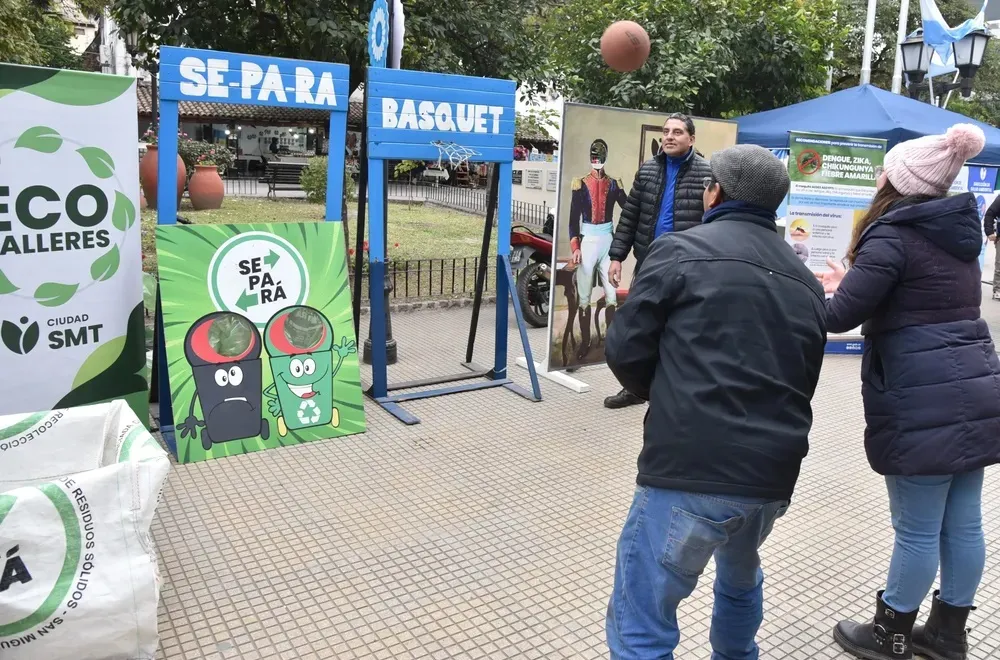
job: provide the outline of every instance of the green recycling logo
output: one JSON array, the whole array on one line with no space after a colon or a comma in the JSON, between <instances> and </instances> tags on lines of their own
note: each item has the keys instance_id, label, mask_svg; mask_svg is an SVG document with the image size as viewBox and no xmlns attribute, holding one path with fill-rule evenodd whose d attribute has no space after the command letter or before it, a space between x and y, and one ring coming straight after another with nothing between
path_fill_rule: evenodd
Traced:
<instances>
[{"instance_id":1,"label":"green recycling logo","mask_svg":"<svg viewBox=\"0 0 1000 660\"><path fill-rule=\"evenodd\" d=\"M215 310L234 312L247 318L259 328L263 328L270 318L285 308L304 304L309 294L309 277L304 258L294 246L284 239L267 232L251 231L235 235L217 248L209 264L207 285Z\"/></svg>"},{"instance_id":2,"label":"green recycling logo","mask_svg":"<svg viewBox=\"0 0 1000 660\"><path fill-rule=\"evenodd\" d=\"M18 355L26 355L35 347L39 338L39 327L37 322L30 322L28 317L22 316L18 325L4 319L0 325L0 339L9 350Z\"/></svg>"},{"instance_id":3,"label":"green recycling logo","mask_svg":"<svg viewBox=\"0 0 1000 660\"><path fill-rule=\"evenodd\" d=\"M89 272L70 277L62 270L58 280L43 270L42 283L28 281L37 270L23 268L16 277L13 270L0 268L0 294L32 299L44 307L58 307L67 303L80 292L100 282L110 280L119 269L126 234L136 225L137 211L116 172L114 160L105 150L78 142L47 126L33 126L19 136L0 145L1 149L13 142L13 149L51 156L72 153L72 158L79 159L96 181L116 184L112 196L93 182L79 183L63 196L43 182L33 182L13 191L10 186L0 186L0 257L9 263L11 256L84 250L99 253L89 264ZM30 328L23 330L12 324L4 323L3 342L10 349L14 335L28 341ZM60 231L52 229L64 215L73 225L72 231ZM54 161L51 168L53 179L59 179L67 167ZM109 216L115 233L100 226ZM14 224L27 232L19 235L14 233ZM23 351L27 344L14 342Z\"/></svg>"},{"instance_id":4,"label":"green recycling logo","mask_svg":"<svg viewBox=\"0 0 1000 660\"><path fill-rule=\"evenodd\" d=\"M32 488L41 493L55 509L61 523L65 541L65 553L58 573L53 575L41 575L37 568L32 569L32 554L38 547L27 547L24 542L19 542L8 548L3 548L0 561L4 562L0 578L0 606L7 599L24 601L17 588L41 580L45 585L41 591L45 596L34 610L20 619L7 622L0 621L0 638L16 636L27 632L51 619L67 601L73 586L82 551L82 540L80 524L73 504L65 492L56 484L51 483ZM38 510L19 512L17 505L25 500L24 492L32 489L27 488L0 495L0 539L38 526L26 519L34 517ZM33 546L45 545L46 550L58 542L54 539L46 538L43 545L40 539ZM18 517L23 518L17 526L12 520Z\"/></svg>"}]
</instances>

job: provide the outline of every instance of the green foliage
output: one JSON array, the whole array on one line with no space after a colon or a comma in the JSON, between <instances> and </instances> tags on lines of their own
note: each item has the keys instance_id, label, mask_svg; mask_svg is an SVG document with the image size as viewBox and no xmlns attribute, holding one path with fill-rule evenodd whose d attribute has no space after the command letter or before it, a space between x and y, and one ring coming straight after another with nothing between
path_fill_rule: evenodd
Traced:
<instances>
[{"instance_id":1,"label":"green foliage","mask_svg":"<svg viewBox=\"0 0 1000 660\"><path fill-rule=\"evenodd\" d=\"M68 69L82 69L82 58L69 47L73 34L72 27L53 11L53 7L45 0L1 0L0 5L0 62Z\"/></svg>"},{"instance_id":2,"label":"green foliage","mask_svg":"<svg viewBox=\"0 0 1000 660\"><path fill-rule=\"evenodd\" d=\"M326 200L328 158L316 156L310 159L300 178L300 182L306 194L307 201L311 203L324 204ZM350 170L345 167L344 178L344 201L351 200L356 197L355 186Z\"/></svg>"},{"instance_id":3,"label":"green foliage","mask_svg":"<svg viewBox=\"0 0 1000 660\"><path fill-rule=\"evenodd\" d=\"M301 174L300 182L304 191L305 191L307 200L312 203L325 203L327 186L327 176L328 158L324 156L322 157L317 156L310 159L306 167Z\"/></svg>"},{"instance_id":4,"label":"green foliage","mask_svg":"<svg viewBox=\"0 0 1000 660\"><path fill-rule=\"evenodd\" d=\"M196 165L216 165L221 176L233 163L236 156L224 145L190 139L185 135L178 138L178 152L185 164L188 176L192 174Z\"/></svg>"},{"instance_id":5,"label":"green foliage","mask_svg":"<svg viewBox=\"0 0 1000 660\"><path fill-rule=\"evenodd\" d=\"M334 3L324 0L168 0L109 0L111 13L123 30L140 32L140 50L154 56L158 44L181 45L256 54L345 63L351 65L351 90L361 82L367 59L367 25L372 0L345 0ZM526 79L537 68L543 43L538 37L537 22L532 20L547 0L406 0L406 32L403 56L403 68L505 78Z\"/></svg>"},{"instance_id":6,"label":"green foliage","mask_svg":"<svg viewBox=\"0 0 1000 660\"><path fill-rule=\"evenodd\" d=\"M968 99L961 98L957 90L953 94L946 108L992 125L1000 125L1000 43L995 39L988 44L982 68L978 71L973 83L974 95ZM867 0L843 0L838 11L838 21L847 32L845 38L836 45L833 90L849 88L858 84L862 57ZM871 83L884 89L891 89L897 39L899 0L881 0L877 5ZM937 0L937 5L949 26L955 26L974 16L978 9L978 4L960 0ZM910 33L920 27L920 10L916 3L910 2L906 34ZM921 97L926 99L926 89Z\"/></svg>"},{"instance_id":7,"label":"green foliage","mask_svg":"<svg viewBox=\"0 0 1000 660\"><path fill-rule=\"evenodd\" d=\"M837 22L843 31L843 38L837 41L834 52L833 91L858 86L862 61L864 36L867 11L867 0L841 0L837 13ZM900 4L900 0L881 0L877 5L871 69L871 83L884 89L890 89L895 59ZM977 12L967 0L937 0L937 5L946 21L953 27L972 17ZM910 34L921 26L920 4L910 1L906 33Z\"/></svg>"},{"instance_id":8,"label":"green foliage","mask_svg":"<svg viewBox=\"0 0 1000 660\"><path fill-rule=\"evenodd\" d=\"M210 165L216 166L220 175L224 174L226 170L233 166L235 158L233 152L224 145L215 143L197 142L193 142L194 164L203 166Z\"/></svg>"},{"instance_id":9,"label":"green foliage","mask_svg":"<svg viewBox=\"0 0 1000 660\"><path fill-rule=\"evenodd\" d=\"M549 108L544 109L534 108L529 108L521 112L518 112L515 118L515 134L517 140L529 140L541 137L550 137L550 129L559 129L559 112Z\"/></svg>"},{"instance_id":10,"label":"green foliage","mask_svg":"<svg viewBox=\"0 0 1000 660\"><path fill-rule=\"evenodd\" d=\"M827 51L841 34L833 18L837 3L833 0L617 0L597 4L584 0L567 0L544 18L543 41L549 45L550 56L545 68L552 73L556 88L572 101L649 110L686 110L702 116L723 116L773 108L820 95L826 79ZM646 64L636 72L621 74L609 69L600 56L599 41L605 27L624 16L643 25L651 38L651 54Z\"/></svg>"},{"instance_id":11,"label":"green foliage","mask_svg":"<svg viewBox=\"0 0 1000 660\"><path fill-rule=\"evenodd\" d=\"M398 178L422 166L423 162L412 160L404 160L394 165L394 178Z\"/></svg>"}]
</instances>

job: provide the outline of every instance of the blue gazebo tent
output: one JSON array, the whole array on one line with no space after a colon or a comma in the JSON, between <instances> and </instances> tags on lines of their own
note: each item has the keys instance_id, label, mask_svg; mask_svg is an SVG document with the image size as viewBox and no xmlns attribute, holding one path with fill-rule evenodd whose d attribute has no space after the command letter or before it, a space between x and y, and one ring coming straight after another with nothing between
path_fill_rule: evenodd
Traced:
<instances>
[{"instance_id":1,"label":"blue gazebo tent","mask_svg":"<svg viewBox=\"0 0 1000 660\"><path fill-rule=\"evenodd\" d=\"M738 118L738 143L759 145L772 149L787 149L789 130L861 137L884 138L890 148L899 142L926 135L942 133L953 124L965 122L980 126L986 134L987 144L982 153L972 160L978 164L1000 166L1000 130L962 115L870 85L863 85L796 104Z\"/></svg>"}]
</instances>

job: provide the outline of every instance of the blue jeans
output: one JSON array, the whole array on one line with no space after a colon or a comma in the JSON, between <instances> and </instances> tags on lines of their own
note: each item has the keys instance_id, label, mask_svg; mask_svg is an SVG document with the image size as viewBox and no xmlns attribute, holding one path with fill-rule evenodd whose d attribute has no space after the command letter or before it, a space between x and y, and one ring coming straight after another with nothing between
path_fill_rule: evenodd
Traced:
<instances>
[{"instance_id":1,"label":"blue jeans","mask_svg":"<svg viewBox=\"0 0 1000 660\"><path fill-rule=\"evenodd\" d=\"M982 526L981 507L984 469L951 476L886 477L895 541L883 602L899 612L908 613L918 609L933 585L940 562L941 572L941 601L957 607L971 607L984 570L986 549Z\"/></svg>"},{"instance_id":2,"label":"blue jeans","mask_svg":"<svg viewBox=\"0 0 1000 660\"><path fill-rule=\"evenodd\" d=\"M606 634L612 660L672 660L680 638L676 615L677 605L691 594L712 556L716 561L715 601L710 634L714 660L757 660L759 651L754 638L763 618L763 579L758 550L772 529L775 520L786 512L789 502L727 496L714 496L639 486L636 492L618 544L614 587L607 613Z\"/></svg>"}]
</instances>

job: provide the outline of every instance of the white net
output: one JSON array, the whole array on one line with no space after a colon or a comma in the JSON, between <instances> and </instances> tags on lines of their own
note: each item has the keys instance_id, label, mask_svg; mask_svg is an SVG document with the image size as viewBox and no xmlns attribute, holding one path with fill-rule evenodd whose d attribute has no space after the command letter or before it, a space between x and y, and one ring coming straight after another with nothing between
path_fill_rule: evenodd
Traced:
<instances>
[{"instance_id":1,"label":"white net","mask_svg":"<svg viewBox=\"0 0 1000 660\"><path fill-rule=\"evenodd\" d=\"M438 168L441 168L444 159L446 156L451 166L457 168L463 163L467 163L470 158L482 154L472 149L452 142L436 141L432 141L431 144L439 149L439 158L437 164Z\"/></svg>"}]
</instances>

